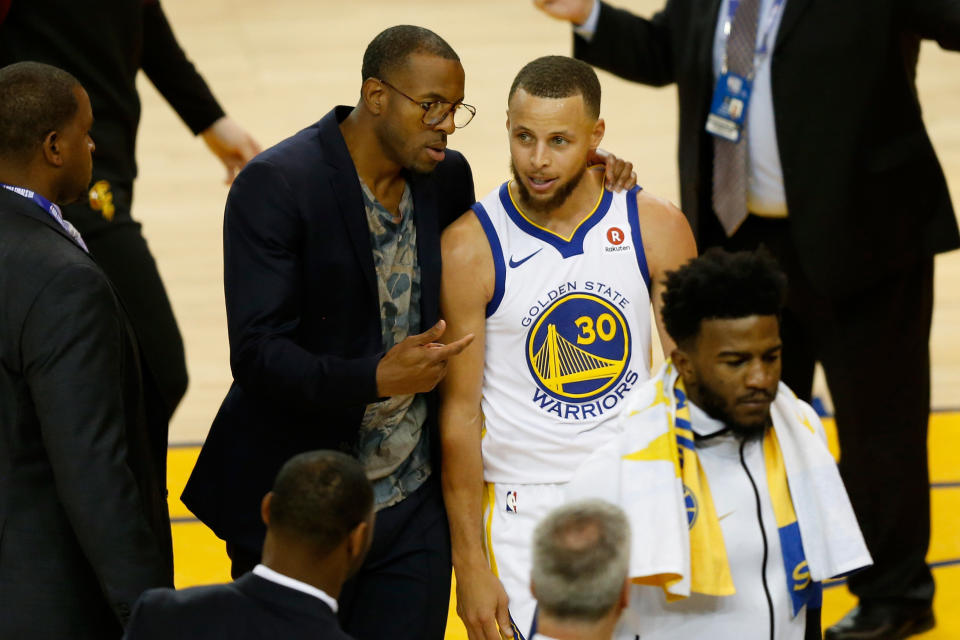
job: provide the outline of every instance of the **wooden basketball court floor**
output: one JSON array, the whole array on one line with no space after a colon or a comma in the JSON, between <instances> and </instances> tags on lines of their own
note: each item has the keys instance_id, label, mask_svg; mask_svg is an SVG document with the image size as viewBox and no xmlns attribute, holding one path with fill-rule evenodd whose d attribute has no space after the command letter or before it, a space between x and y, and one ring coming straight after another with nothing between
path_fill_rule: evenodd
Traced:
<instances>
[{"instance_id":1,"label":"wooden basketball court floor","mask_svg":"<svg viewBox=\"0 0 960 640\"><path fill-rule=\"evenodd\" d=\"M570 54L570 28L541 14L526 0L443 3L420 0L200 0L164 0L164 6L181 42L227 110L266 147L321 118L334 104L355 104L359 92L361 55L368 41L383 28L402 23L428 26L448 40L461 56L467 75L466 101L479 108L474 122L451 137L450 146L465 152L472 165L478 198L507 178L508 149L504 128L505 99L511 79L523 64L542 54ZM140 169L134 215L141 221L165 279L186 343L192 384L171 426L170 487L178 587L229 580L228 563L221 543L177 499L230 380L222 284L221 223L226 193L220 165L188 131L145 79L141 78L143 112L138 151ZM923 636L932 639L960 638L960 351L960 251L938 258L932 346L934 412L929 426L933 505L933 538L928 559L936 569L938 628ZM651 192L677 201L675 90L640 87L601 73L607 134L602 146L635 162L641 184ZM917 82L928 129L947 175L956 204L960 205L960 58L926 42L921 56ZM829 625L854 602L841 584L826 591L824 621ZM666 0L619 0L619 4L645 16L654 13ZM447 637L458 640L467 637L452 608Z\"/></svg>"}]
</instances>

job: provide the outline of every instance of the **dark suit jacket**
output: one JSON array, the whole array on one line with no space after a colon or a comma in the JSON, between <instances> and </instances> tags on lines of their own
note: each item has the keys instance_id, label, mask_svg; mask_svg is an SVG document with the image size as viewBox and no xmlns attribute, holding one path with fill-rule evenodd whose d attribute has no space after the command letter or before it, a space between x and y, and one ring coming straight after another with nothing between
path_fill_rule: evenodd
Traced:
<instances>
[{"instance_id":1,"label":"dark suit jacket","mask_svg":"<svg viewBox=\"0 0 960 640\"><path fill-rule=\"evenodd\" d=\"M247 573L232 583L198 587L177 591L170 589L153 589L145 593L136 606L124 640L350 640L350 636L340 629L336 614L326 604L315 597L262 578L252 573Z\"/></svg>"},{"instance_id":2,"label":"dark suit jacket","mask_svg":"<svg viewBox=\"0 0 960 640\"><path fill-rule=\"evenodd\" d=\"M105 275L44 210L29 200L0 187L0 477L0 638L98 639L117 637L137 598L146 588L172 584L172 554L165 496L149 450L138 354L132 331Z\"/></svg>"},{"instance_id":3,"label":"dark suit jacket","mask_svg":"<svg viewBox=\"0 0 960 640\"><path fill-rule=\"evenodd\" d=\"M772 56L771 77L777 136L793 239L809 279L824 294L840 296L876 282L893 269L924 256L960 247L960 237L943 174L923 124L914 81L920 38L934 38L945 48L960 49L960 0L787 0ZM704 129L713 90L712 51L720 0L667 0L665 8L649 21L603 4L596 32L590 42L575 36L573 55L630 80L657 86L677 83L679 99L679 161L682 207L702 245L706 216L711 216L713 142Z\"/></svg>"},{"instance_id":4,"label":"dark suit jacket","mask_svg":"<svg viewBox=\"0 0 960 640\"><path fill-rule=\"evenodd\" d=\"M358 176L338 126L351 109L338 106L317 123L259 155L237 176L227 201L224 228L225 292L234 381L214 422L183 495L183 502L222 538L258 553L265 533L258 507L281 465L296 453L321 448L350 449L366 405L377 400L375 372L383 351L379 303L370 237ZM475 202L470 166L457 151L447 150L445 159L431 174L407 176L412 189L421 279L421 323L425 329L438 321L440 270L440 229ZM430 410L430 429L435 432L435 411Z\"/></svg>"}]
</instances>

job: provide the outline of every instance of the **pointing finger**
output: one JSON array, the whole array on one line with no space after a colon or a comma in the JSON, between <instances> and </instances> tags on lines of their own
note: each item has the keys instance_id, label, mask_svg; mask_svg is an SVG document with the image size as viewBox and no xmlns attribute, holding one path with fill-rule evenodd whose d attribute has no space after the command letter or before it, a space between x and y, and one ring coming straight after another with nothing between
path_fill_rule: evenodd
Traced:
<instances>
[{"instance_id":1,"label":"pointing finger","mask_svg":"<svg viewBox=\"0 0 960 640\"><path fill-rule=\"evenodd\" d=\"M446 329L446 325L445 321L441 319L436 324L426 331L420 334L409 336L408 339L413 341L417 344L424 345L436 342Z\"/></svg>"},{"instance_id":2,"label":"pointing finger","mask_svg":"<svg viewBox=\"0 0 960 640\"><path fill-rule=\"evenodd\" d=\"M447 359L461 353L473 341L475 336L471 333L454 342L442 346L431 351L432 355L437 359Z\"/></svg>"}]
</instances>

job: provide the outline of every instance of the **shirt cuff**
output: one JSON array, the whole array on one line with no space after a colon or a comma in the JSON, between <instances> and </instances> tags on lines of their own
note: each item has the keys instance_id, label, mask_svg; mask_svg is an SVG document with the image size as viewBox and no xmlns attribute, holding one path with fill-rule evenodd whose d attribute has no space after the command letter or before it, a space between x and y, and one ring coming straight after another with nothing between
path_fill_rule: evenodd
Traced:
<instances>
[{"instance_id":1,"label":"shirt cuff","mask_svg":"<svg viewBox=\"0 0 960 640\"><path fill-rule=\"evenodd\" d=\"M595 0L590 14L586 21L580 25L574 25L574 33L579 36L588 41L592 39L597 27L601 6L600 0Z\"/></svg>"}]
</instances>

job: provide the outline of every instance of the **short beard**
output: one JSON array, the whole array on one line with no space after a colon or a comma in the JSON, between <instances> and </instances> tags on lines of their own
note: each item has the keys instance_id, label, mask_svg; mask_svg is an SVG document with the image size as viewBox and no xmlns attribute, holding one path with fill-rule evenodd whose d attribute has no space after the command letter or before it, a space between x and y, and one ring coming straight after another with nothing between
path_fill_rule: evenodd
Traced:
<instances>
[{"instance_id":1,"label":"short beard","mask_svg":"<svg viewBox=\"0 0 960 640\"><path fill-rule=\"evenodd\" d=\"M587 168L585 163L576 175L565 183L560 185L552 196L545 200L538 200L534 199L520 176L515 165L512 160L510 166L518 192L520 203L525 211L540 213L548 213L557 209L563 205L582 180Z\"/></svg>"},{"instance_id":2,"label":"short beard","mask_svg":"<svg viewBox=\"0 0 960 640\"><path fill-rule=\"evenodd\" d=\"M698 400L696 404L708 415L713 419L723 422L740 441L749 441L761 438L766 431L768 427L772 426L772 419L768 410L766 418L762 424L744 424L737 421L729 414L725 407L725 401L721 396L705 385L695 384Z\"/></svg>"}]
</instances>

